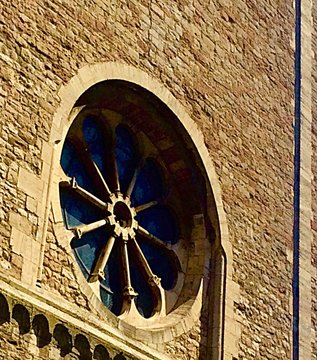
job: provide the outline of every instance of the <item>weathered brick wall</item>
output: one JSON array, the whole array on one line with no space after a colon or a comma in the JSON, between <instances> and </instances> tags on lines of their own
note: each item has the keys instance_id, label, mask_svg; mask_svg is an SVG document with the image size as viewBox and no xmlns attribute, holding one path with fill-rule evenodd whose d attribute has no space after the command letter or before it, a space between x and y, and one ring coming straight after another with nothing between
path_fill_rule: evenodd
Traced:
<instances>
[{"instance_id":1,"label":"weathered brick wall","mask_svg":"<svg viewBox=\"0 0 317 360\"><path fill-rule=\"evenodd\" d=\"M47 141L54 113L60 101L57 95L59 87L69 81L78 69L89 63L115 61L130 64L145 71L163 83L183 105L202 130L220 180L230 236L234 249L234 279L241 287L240 300L235 305L242 332L239 359L273 359L290 358L290 327L291 266L286 252L291 248L292 214L292 181L293 62L293 51L291 47L294 19L292 3L284 0L278 2L256 1L215 1L211 2L173 1L130 1L124 2L71 0L66 2L37 0L20 1L12 0L0 5L1 22L0 89L0 152L1 200L0 204L1 264L5 267L13 266L14 276L21 276L21 260L18 255L9 251L12 221L30 230L28 236L33 237L39 221L36 210L30 206L31 198L17 189L19 166L37 175L41 174L43 165L39 160L43 145ZM182 359L184 350L177 343L173 349L174 357ZM180 338L181 343L192 353L193 342ZM43 273L48 274L50 250L47 254ZM48 280L43 286L55 288L54 280ZM195 338L199 339L198 330Z\"/></svg>"},{"instance_id":2,"label":"weathered brick wall","mask_svg":"<svg viewBox=\"0 0 317 360\"><path fill-rule=\"evenodd\" d=\"M313 60L312 95L312 171L313 175L312 184L312 207L313 212L312 229L313 233L312 252L312 265L317 271L317 101L316 103L317 95L317 5L313 2L313 25L314 30L312 36L312 45L314 56ZM313 359L317 359L317 281L316 270L315 274L312 278L312 342Z\"/></svg>"}]
</instances>

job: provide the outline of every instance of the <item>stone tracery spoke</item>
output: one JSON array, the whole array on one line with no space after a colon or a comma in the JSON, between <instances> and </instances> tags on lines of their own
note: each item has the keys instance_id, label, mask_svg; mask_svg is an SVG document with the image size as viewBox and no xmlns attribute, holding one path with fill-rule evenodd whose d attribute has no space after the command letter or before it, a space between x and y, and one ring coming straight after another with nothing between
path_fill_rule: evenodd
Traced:
<instances>
[{"instance_id":1,"label":"stone tracery spoke","mask_svg":"<svg viewBox=\"0 0 317 360\"><path fill-rule=\"evenodd\" d=\"M113 192L120 192L120 186L119 177L118 166L116 158L115 147L116 136L115 131L115 127L113 127L112 130L112 140L113 138L112 148L110 153L111 163L112 175L111 173L113 184Z\"/></svg>"},{"instance_id":2,"label":"stone tracery spoke","mask_svg":"<svg viewBox=\"0 0 317 360\"><path fill-rule=\"evenodd\" d=\"M151 243L160 247L166 248L169 246L164 241L153 235L147 230L141 226L139 225L138 224L137 233L144 237L151 242Z\"/></svg>"},{"instance_id":3,"label":"stone tracery spoke","mask_svg":"<svg viewBox=\"0 0 317 360\"><path fill-rule=\"evenodd\" d=\"M108 221L105 219L103 219L92 223L79 226L71 229L77 239L83 237L81 236L87 233L107 225Z\"/></svg>"},{"instance_id":4,"label":"stone tracery spoke","mask_svg":"<svg viewBox=\"0 0 317 360\"><path fill-rule=\"evenodd\" d=\"M137 294L134 290L131 284L131 279L130 270L129 259L127 243L127 240L123 239L122 248L122 255L123 267L124 287L123 294L128 297L130 298L134 298Z\"/></svg>"},{"instance_id":5,"label":"stone tracery spoke","mask_svg":"<svg viewBox=\"0 0 317 360\"><path fill-rule=\"evenodd\" d=\"M91 273L89 280L91 282L93 282L99 279L99 278L104 279L105 277L104 273L104 269L107 263L109 258L115 242L115 238L114 236L110 236L110 237L103 247L100 253L97 261Z\"/></svg>"},{"instance_id":6,"label":"stone tracery spoke","mask_svg":"<svg viewBox=\"0 0 317 360\"><path fill-rule=\"evenodd\" d=\"M133 191L137 178L144 163L144 159L142 158L138 165L133 174L133 176L128 187L128 188L126 192L126 196L130 197Z\"/></svg>"},{"instance_id":7,"label":"stone tracery spoke","mask_svg":"<svg viewBox=\"0 0 317 360\"><path fill-rule=\"evenodd\" d=\"M96 174L98 177L103 186L104 190L108 197L111 193L107 183L106 182L104 177L100 171L100 170L97 165L92 159L91 161L94 168L95 168Z\"/></svg>"},{"instance_id":8,"label":"stone tracery spoke","mask_svg":"<svg viewBox=\"0 0 317 360\"><path fill-rule=\"evenodd\" d=\"M84 162L90 174L93 181L98 187L98 189L101 189L105 197L107 197L110 195L110 191L108 186L97 165L91 158L91 156L87 149L83 154L84 158Z\"/></svg>"},{"instance_id":9,"label":"stone tracery spoke","mask_svg":"<svg viewBox=\"0 0 317 360\"><path fill-rule=\"evenodd\" d=\"M141 265L143 268L148 278L148 280L149 284L153 286L155 285L159 285L161 280L161 279L153 273L151 268L146 258L143 253L143 252L138 243L136 239L132 239L133 244L140 261Z\"/></svg>"},{"instance_id":10,"label":"stone tracery spoke","mask_svg":"<svg viewBox=\"0 0 317 360\"><path fill-rule=\"evenodd\" d=\"M113 164L112 168L113 170L114 186L114 192L120 192L119 173L118 175L118 171L117 164L115 157L115 155L113 155Z\"/></svg>"},{"instance_id":11,"label":"stone tracery spoke","mask_svg":"<svg viewBox=\"0 0 317 360\"><path fill-rule=\"evenodd\" d=\"M75 178L68 178L70 179L66 182L61 182L61 186L67 187L71 187L75 192L93 204L104 210L105 209L107 208L107 204L94 195L90 193L90 192L78 185L78 184Z\"/></svg>"},{"instance_id":12,"label":"stone tracery spoke","mask_svg":"<svg viewBox=\"0 0 317 360\"><path fill-rule=\"evenodd\" d=\"M139 205L135 207L135 210L137 213L144 210L152 207L159 204L159 201L155 200L153 201L151 201L147 203Z\"/></svg>"},{"instance_id":13,"label":"stone tracery spoke","mask_svg":"<svg viewBox=\"0 0 317 360\"><path fill-rule=\"evenodd\" d=\"M69 145L74 145L70 150L66 149L62 164L64 173L74 177L71 181L62 179L63 192L63 205L65 209L65 224L68 220L75 237L73 244L74 250L82 269L96 294L101 296L101 301L112 311L118 315L135 305L142 316L147 318L160 311L159 303L164 299L164 290L173 288L173 279L177 278L177 268L173 267L175 255L171 253L173 238L175 232L174 224L168 211L162 211L168 201L166 194L170 189L165 180L165 173L155 148L146 142L149 148L139 150L139 141L124 123L118 125L118 119L111 119L101 137L97 136L99 127L97 118L93 117L92 123L88 121L85 132L79 126L83 127L83 119L78 120L78 126L70 132L68 139ZM64 169L71 159L75 159L68 172ZM156 221L167 217L167 221ZM102 227L101 231L92 232ZM173 276L167 275L175 271ZM82 240L75 240L82 236ZM91 205L97 205L97 209Z\"/></svg>"},{"instance_id":14,"label":"stone tracery spoke","mask_svg":"<svg viewBox=\"0 0 317 360\"><path fill-rule=\"evenodd\" d=\"M77 137L75 142L72 142L72 144L76 150L77 154L81 157L82 161L88 172L91 176L93 182L94 182L98 189L102 189L104 193L105 196L108 197L110 193L109 189L95 162L92 160L91 155L89 148L86 143L81 137Z\"/></svg>"}]
</instances>

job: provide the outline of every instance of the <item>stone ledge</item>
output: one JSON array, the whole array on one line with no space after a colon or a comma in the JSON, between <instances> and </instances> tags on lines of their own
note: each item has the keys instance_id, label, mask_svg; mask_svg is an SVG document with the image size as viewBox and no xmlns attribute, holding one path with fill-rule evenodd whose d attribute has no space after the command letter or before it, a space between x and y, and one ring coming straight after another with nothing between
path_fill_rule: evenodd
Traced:
<instances>
[{"instance_id":1,"label":"stone ledge","mask_svg":"<svg viewBox=\"0 0 317 360\"><path fill-rule=\"evenodd\" d=\"M40 312L44 314L49 318L58 321L66 322L69 327L73 327L82 331L97 339L102 343L111 345L111 346L123 351L133 357L142 360L170 360L170 358L144 345L121 334L118 329L113 328L105 322L104 323L88 312L76 307L59 297L42 289L36 289L31 287L27 287L20 282L6 275L0 271L0 291L9 297L19 301L28 307L34 307Z\"/></svg>"}]
</instances>

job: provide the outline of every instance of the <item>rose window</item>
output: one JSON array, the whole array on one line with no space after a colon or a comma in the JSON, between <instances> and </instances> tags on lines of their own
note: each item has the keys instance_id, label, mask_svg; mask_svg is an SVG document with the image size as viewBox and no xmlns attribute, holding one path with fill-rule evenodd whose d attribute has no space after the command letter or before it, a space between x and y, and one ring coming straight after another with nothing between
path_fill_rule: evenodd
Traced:
<instances>
[{"instance_id":1,"label":"rose window","mask_svg":"<svg viewBox=\"0 0 317 360\"><path fill-rule=\"evenodd\" d=\"M169 110L163 108L158 111L157 104L149 103L142 93L139 97L127 84L102 88L102 97L98 95L101 91L94 93L94 104L88 107L84 105L76 117L66 136L61 155L61 164L63 176L60 186L61 206L66 229L71 233L71 247L82 273L93 290L106 307L118 316L125 318L130 316L148 319L158 315L165 315L175 307L186 282L185 272L192 273L187 292L183 297L184 301L194 293L193 282L198 286L200 276L194 265L190 270L187 265L190 258L188 249L191 241L194 214L200 213L200 202L199 193L193 184L198 183L197 177L194 167L190 169L190 152L183 150L184 144L177 134L172 123L164 122ZM91 102L90 96L84 102Z\"/></svg>"},{"instance_id":2,"label":"rose window","mask_svg":"<svg viewBox=\"0 0 317 360\"><path fill-rule=\"evenodd\" d=\"M76 136L66 139L62 154L61 165L69 180L61 183L61 200L66 226L74 232L72 246L82 271L89 282L99 281L101 298L104 304L117 315L121 314L133 298L140 314L148 318L162 305L159 297L163 289L168 290L174 287L177 280L177 260L170 250L171 246L177 243L179 238L178 220L165 200L168 190L158 163L150 157L140 158L135 141L129 129L119 124L113 130L113 138L107 138L98 118L87 116L82 123L81 131L76 132Z\"/></svg>"}]
</instances>

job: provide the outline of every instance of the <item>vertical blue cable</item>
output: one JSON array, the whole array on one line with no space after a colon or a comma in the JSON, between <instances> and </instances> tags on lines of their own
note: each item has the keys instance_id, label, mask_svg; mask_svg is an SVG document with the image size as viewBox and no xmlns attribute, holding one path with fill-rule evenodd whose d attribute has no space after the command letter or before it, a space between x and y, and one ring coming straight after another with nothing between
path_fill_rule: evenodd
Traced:
<instances>
[{"instance_id":1,"label":"vertical blue cable","mask_svg":"<svg viewBox=\"0 0 317 360\"><path fill-rule=\"evenodd\" d=\"M293 293L293 360L299 360L299 294L299 264L300 242L300 167L301 155L300 151L301 141L301 0L295 0L295 65L295 112L294 135L294 186L293 184L294 198L293 240L293 279L292 283Z\"/></svg>"}]
</instances>

